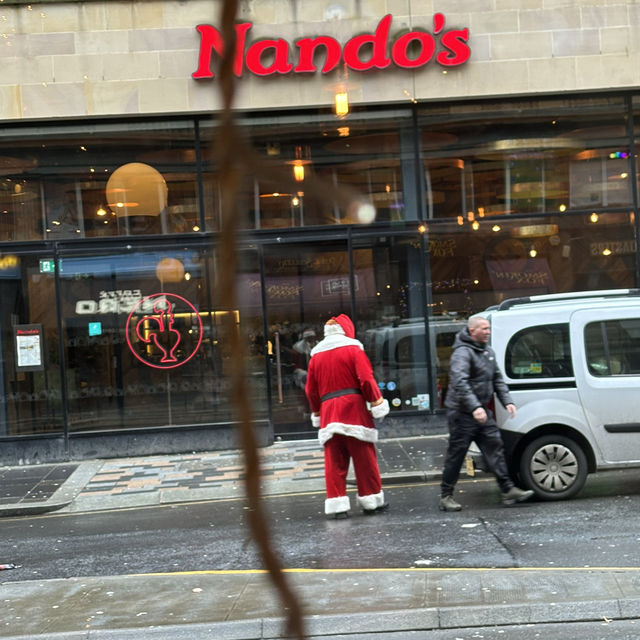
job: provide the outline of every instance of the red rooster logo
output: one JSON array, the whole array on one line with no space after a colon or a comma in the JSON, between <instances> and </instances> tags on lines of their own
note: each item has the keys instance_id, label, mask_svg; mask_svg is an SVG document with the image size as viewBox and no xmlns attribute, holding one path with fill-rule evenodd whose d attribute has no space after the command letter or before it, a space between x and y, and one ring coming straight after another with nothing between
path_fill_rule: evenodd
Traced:
<instances>
[{"instance_id":1,"label":"red rooster logo","mask_svg":"<svg viewBox=\"0 0 640 640\"><path fill-rule=\"evenodd\" d=\"M154 344L163 354L160 361L162 364L175 363L179 360L175 357L175 352L181 340L180 332L174 328L175 317L172 308L172 303L168 300L157 300L153 306L154 314L145 315L137 322L135 331L138 338L146 344Z\"/></svg>"}]
</instances>

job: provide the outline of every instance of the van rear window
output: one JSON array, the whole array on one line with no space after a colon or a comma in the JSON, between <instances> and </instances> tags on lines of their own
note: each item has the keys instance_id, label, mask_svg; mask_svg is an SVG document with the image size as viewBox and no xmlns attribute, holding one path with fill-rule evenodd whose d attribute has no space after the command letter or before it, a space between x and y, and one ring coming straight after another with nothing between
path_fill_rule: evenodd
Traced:
<instances>
[{"instance_id":1,"label":"van rear window","mask_svg":"<svg viewBox=\"0 0 640 640\"><path fill-rule=\"evenodd\" d=\"M631 318L590 323L586 325L584 335L586 356L589 372L594 376L600 377L622 375L640 375L640 318Z\"/></svg>"},{"instance_id":2,"label":"van rear window","mask_svg":"<svg viewBox=\"0 0 640 640\"><path fill-rule=\"evenodd\" d=\"M520 331L511 338L507 346L505 360L505 372L509 378L517 379L569 377L573 376L573 368L571 358L569 335L569 327L567 323L530 327Z\"/></svg>"}]
</instances>

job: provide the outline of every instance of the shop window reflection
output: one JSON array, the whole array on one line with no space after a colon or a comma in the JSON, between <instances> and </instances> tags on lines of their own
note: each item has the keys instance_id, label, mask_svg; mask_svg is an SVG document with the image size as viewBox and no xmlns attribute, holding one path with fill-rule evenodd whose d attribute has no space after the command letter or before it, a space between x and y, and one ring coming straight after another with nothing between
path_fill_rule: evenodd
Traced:
<instances>
[{"instance_id":1,"label":"shop window reflection","mask_svg":"<svg viewBox=\"0 0 640 640\"><path fill-rule=\"evenodd\" d=\"M201 230L202 225L199 212L194 131L192 123L183 125L160 123L135 126L123 124L118 127L97 126L89 130L72 126L52 128L49 135L41 129L14 140L8 136L3 139L4 148L13 150L4 156L0 151L0 240L57 239L164 233L185 233ZM168 195L161 210L153 214L145 211L138 201L137 213L132 206L126 216L119 215L122 211L110 209L106 190L109 179L119 168L132 164L148 166L161 175L168 187Z\"/></svg>"},{"instance_id":2,"label":"shop window reflection","mask_svg":"<svg viewBox=\"0 0 640 640\"><path fill-rule=\"evenodd\" d=\"M422 146L425 186L425 200L428 218L456 218L473 212L476 218L495 215L548 213L580 210L591 207L615 207L631 204L629 149L624 101L614 98L603 98L599 109L591 105L588 114L579 100L552 100L536 104L512 102L490 103L458 109L453 113L436 112L424 119L423 132L436 129L454 138L441 146Z\"/></svg>"},{"instance_id":3,"label":"shop window reflection","mask_svg":"<svg viewBox=\"0 0 640 640\"><path fill-rule=\"evenodd\" d=\"M429 238L431 271L434 303L439 311L466 315L482 310L507 298L548 293L634 287L635 260L634 217L632 212L609 212L599 209L588 214L573 214L500 220L499 226L484 218L475 231L467 221L461 226L454 222L431 227Z\"/></svg>"},{"instance_id":4,"label":"shop window reflection","mask_svg":"<svg viewBox=\"0 0 640 640\"><path fill-rule=\"evenodd\" d=\"M303 123L296 117L279 117L259 126L251 120L241 123L251 137L251 144L257 155L242 187L240 196L249 208L244 224L250 228L266 229L359 223L355 208L349 205L356 200L375 206L377 221L399 221L405 218L407 174L415 182L414 149L410 135L401 135L409 120L406 112L400 118L390 119L383 114L376 116L349 116L349 120L336 123L334 115L324 114ZM215 173L205 164L211 194L216 192ZM217 220L216 204L208 203L207 219ZM210 150L205 148L204 157L211 156ZM202 139L207 140L206 131Z\"/></svg>"}]
</instances>

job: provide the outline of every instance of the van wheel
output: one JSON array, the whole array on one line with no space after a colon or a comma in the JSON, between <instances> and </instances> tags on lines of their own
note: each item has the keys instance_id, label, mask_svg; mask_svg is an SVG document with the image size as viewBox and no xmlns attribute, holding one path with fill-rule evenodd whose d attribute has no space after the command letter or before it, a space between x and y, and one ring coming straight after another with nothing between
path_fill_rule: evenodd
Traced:
<instances>
[{"instance_id":1,"label":"van wheel","mask_svg":"<svg viewBox=\"0 0 640 640\"><path fill-rule=\"evenodd\" d=\"M520 476L524 485L535 491L538 497L547 500L558 500L572 497L580 491L586 481L587 473L587 461L585 453L577 443L569 438L557 435L547 435L534 440L525 448L520 463Z\"/></svg>"}]
</instances>

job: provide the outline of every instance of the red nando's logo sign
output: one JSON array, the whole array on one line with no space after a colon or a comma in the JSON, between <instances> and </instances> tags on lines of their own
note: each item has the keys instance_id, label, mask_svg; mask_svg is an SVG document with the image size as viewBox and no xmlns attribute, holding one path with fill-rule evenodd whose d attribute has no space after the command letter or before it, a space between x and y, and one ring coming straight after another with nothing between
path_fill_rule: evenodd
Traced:
<instances>
[{"instance_id":1,"label":"red nando's logo sign","mask_svg":"<svg viewBox=\"0 0 640 640\"><path fill-rule=\"evenodd\" d=\"M471 51L468 45L469 28L445 30L445 16L437 12L433 19L434 25L433 34L423 30L413 30L402 34L390 41L391 14L385 15L379 22L374 33L354 36L342 46L336 39L330 36L303 37L295 41L293 47L283 38L258 40L247 46L247 35L252 26L251 22L235 24L236 45L234 55L233 70L236 76L241 77L245 68L251 73L258 76L294 73L316 73L319 65L315 61L316 53L324 53L320 71L325 74L337 68L343 59L346 67L354 71L363 71L388 68L392 63L403 69L416 69L425 65L435 58L435 62L445 67L459 66L469 59ZM198 68L191 76L195 79L213 79L215 74L211 69L214 54L223 55L224 43L220 33L214 26L201 24L196 27L201 37Z\"/></svg>"}]
</instances>

